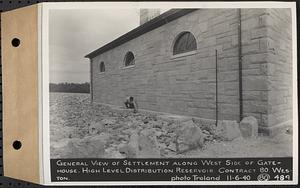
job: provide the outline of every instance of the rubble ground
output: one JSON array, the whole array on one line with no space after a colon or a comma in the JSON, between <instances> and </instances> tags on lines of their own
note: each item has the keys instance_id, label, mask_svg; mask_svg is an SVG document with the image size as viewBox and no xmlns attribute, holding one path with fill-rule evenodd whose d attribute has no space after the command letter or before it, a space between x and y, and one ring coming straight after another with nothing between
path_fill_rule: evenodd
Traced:
<instances>
[{"instance_id":1,"label":"rubble ground","mask_svg":"<svg viewBox=\"0 0 300 188\"><path fill-rule=\"evenodd\" d=\"M230 141L224 141L215 135L215 125L205 125L194 122L180 123L159 118L158 114L143 112L134 113L130 110L119 110L106 105L91 103L89 94L59 93L50 93L50 124L51 158L101 157L106 158L143 157L176 158L200 158L245 157L279 157L292 156L292 135L284 131L272 137L265 136L261 136L245 139L241 136ZM180 150L180 143L187 142L187 147ZM177 134L184 135L179 139ZM140 143L140 146L136 146L136 142ZM134 151L141 147L141 151ZM182 127L188 127L189 129L182 129ZM137 155L138 152L143 154Z\"/></svg>"}]
</instances>

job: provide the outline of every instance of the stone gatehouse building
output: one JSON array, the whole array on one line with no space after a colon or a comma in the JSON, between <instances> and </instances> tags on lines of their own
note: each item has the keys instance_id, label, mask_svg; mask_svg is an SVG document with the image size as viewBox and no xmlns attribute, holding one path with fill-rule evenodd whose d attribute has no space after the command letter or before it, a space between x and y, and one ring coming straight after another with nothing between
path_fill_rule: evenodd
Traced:
<instances>
[{"instance_id":1,"label":"stone gatehouse building","mask_svg":"<svg viewBox=\"0 0 300 188\"><path fill-rule=\"evenodd\" d=\"M124 98L128 96L135 96L140 108L150 110L198 117L206 119L235 120L239 121L243 117L252 115L258 119L260 131L269 132L286 125L291 125L292 115L292 29L290 9L173 9L155 17L157 10L143 10L140 26L87 55L90 60L91 80L91 98L93 102L110 104L122 106ZM143 17L150 15L155 18L150 20Z\"/></svg>"}]
</instances>

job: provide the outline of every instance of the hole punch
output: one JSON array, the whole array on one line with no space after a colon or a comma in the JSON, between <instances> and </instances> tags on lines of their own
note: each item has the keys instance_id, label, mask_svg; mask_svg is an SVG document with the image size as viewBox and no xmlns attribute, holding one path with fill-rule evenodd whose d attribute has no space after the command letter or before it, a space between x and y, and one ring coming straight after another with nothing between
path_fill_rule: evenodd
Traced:
<instances>
[{"instance_id":1,"label":"hole punch","mask_svg":"<svg viewBox=\"0 0 300 188\"><path fill-rule=\"evenodd\" d=\"M13 147L15 150L19 150L22 146L22 143L19 141L17 140L13 142Z\"/></svg>"},{"instance_id":2,"label":"hole punch","mask_svg":"<svg viewBox=\"0 0 300 188\"><path fill-rule=\"evenodd\" d=\"M12 46L17 47L20 45L20 40L17 38L15 38L11 41L12 45Z\"/></svg>"}]
</instances>

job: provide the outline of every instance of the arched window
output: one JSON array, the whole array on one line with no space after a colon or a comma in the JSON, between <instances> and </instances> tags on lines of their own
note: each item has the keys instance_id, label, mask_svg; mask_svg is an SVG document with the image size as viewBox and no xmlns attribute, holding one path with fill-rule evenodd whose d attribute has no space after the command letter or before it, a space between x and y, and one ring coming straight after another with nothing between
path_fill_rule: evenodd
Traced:
<instances>
[{"instance_id":1,"label":"arched window","mask_svg":"<svg viewBox=\"0 0 300 188\"><path fill-rule=\"evenodd\" d=\"M184 32L180 34L176 37L176 40L174 44L173 51L173 55L174 55L191 51L196 50L197 48L196 40L192 33L188 32Z\"/></svg>"},{"instance_id":2,"label":"arched window","mask_svg":"<svg viewBox=\"0 0 300 188\"><path fill-rule=\"evenodd\" d=\"M133 53L129 51L130 52L127 52L124 59L124 63L125 67L128 66L135 65L135 58Z\"/></svg>"},{"instance_id":3,"label":"arched window","mask_svg":"<svg viewBox=\"0 0 300 188\"><path fill-rule=\"evenodd\" d=\"M105 66L104 62L101 62L99 66L100 70L100 72L105 72Z\"/></svg>"}]
</instances>

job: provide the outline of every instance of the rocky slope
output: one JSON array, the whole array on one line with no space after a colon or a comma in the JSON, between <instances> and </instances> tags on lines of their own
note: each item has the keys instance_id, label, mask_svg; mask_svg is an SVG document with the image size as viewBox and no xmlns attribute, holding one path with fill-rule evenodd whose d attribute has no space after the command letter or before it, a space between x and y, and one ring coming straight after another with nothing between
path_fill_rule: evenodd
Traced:
<instances>
[{"instance_id":1,"label":"rocky slope","mask_svg":"<svg viewBox=\"0 0 300 188\"><path fill-rule=\"evenodd\" d=\"M253 156L258 154L252 151L260 148L265 151L259 152L263 156L287 156L291 155L291 135L284 133L277 138L258 137L243 139L237 123L232 121L222 121L218 127L212 124L203 124L195 120L178 121L162 118L157 114L142 112L134 113L130 110L119 110L106 106L98 104L91 104L89 100L89 95L84 94L50 93L50 122L51 158L123 158L127 157L134 158L191 157L225 157L236 156L241 157L249 155ZM274 147L285 148L280 151L274 151ZM264 149L271 148L269 153ZM283 142L278 142L279 138Z\"/></svg>"}]
</instances>

